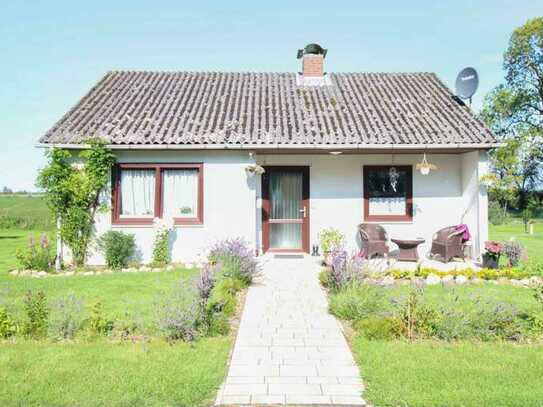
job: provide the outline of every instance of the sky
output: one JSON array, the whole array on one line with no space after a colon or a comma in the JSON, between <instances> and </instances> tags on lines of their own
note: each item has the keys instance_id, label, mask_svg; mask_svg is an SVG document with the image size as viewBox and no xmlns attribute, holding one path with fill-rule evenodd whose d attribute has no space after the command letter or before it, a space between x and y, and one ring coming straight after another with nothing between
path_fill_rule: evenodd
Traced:
<instances>
[{"instance_id":1,"label":"sky","mask_svg":"<svg viewBox=\"0 0 543 407\"><path fill-rule=\"evenodd\" d=\"M43 1L20 0L3 3L0 9L0 158L0 188L7 186L15 190L33 190L38 169L45 165L44 151L35 147L37 140L109 70L224 71L299 71L300 63L296 58L296 50L314 41L328 49L326 72L435 72L453 90L457 72L468 65L478 69L481 84L473 102L473 110L480 110L484 94L503 81L502 58L512 31L530 18L543 15L543 1L490 1L317 1L294 0L254 1L122 1L118 0L83 2L53 0Z\"/></svg>"}]
</instances>

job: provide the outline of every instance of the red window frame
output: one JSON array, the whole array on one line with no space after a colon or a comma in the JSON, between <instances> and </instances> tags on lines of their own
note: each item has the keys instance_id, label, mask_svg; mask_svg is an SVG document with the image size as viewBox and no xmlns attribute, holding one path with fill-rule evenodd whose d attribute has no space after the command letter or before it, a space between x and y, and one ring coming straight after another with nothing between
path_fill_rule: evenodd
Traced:
<instances>
[{"instance_id":1,"label":"red window frame","mask_svg":"<svg viewBox=\"0 0 543 407\"><path fill-rule=\"evenodd\" d=\"M371 165L369 166L364 166L363 171L364 193L364 197L363 201L364 205L364 217L365 221L412 221L413 217L413 177L412 166L392 165L388 165L384 166L380 165ZM368 180L370 171L374 170L387 171L392 167L396 167L399 171L405 171L407 175L406 196L406 213L402 215L369 215L369 184Z\"/></svg>"},{"instance_id":2,"label":"red window frame","mask_svg":"<svg viewBox=\"0 0 543 407\"><path fill-rule=\"evenodd\" d=\"M174 169L194 169L198 170L198 194L197 216L192 218L174 218L174 225L199 225L203 224L203 163L119 163L112 168L112 225L153 225L153 218L162 218L163 214L163 170ZM155 171L155 191L154 210L153 217L136 217L124 218L120 216L121 194L120 184L121 180L120 173L123 169L147 169Z\"/></svg>"}]
</instances>

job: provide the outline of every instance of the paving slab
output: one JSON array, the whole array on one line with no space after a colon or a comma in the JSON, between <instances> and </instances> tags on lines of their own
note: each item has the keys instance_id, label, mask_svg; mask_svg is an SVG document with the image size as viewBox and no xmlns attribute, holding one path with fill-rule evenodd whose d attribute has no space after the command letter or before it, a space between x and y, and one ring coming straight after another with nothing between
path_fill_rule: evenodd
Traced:
<instances>
[{"instance_id":1,"label":"paving slab","mask_svg":"<svg viewBox=\"0 0 543 407\"><path fill-rule=\"evenodd\" d=\"M321 268L316 259L309 256L298 258L276 258L270 255L261 257L261 275L248 290L227 377L217 394L216 405L365 405L362 395L364 387L359 372L338 321L328 313L327 298L318 281L318 274Z\"/></svg>"}]
</instances>

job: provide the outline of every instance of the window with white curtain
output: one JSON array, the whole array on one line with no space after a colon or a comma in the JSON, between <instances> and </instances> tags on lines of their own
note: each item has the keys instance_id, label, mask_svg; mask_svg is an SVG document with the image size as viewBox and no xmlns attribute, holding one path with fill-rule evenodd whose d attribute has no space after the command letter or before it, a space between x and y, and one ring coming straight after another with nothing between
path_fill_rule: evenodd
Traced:
<instances>
[{"instance_id":1,"label":"window with white curtain","mask_svg":"<svg viewBox=\"0 0 543 407\"><path fill-rule=\"evenodd\" d=\"M133 163L122 163L117 166L114 172L113 195L114 206L113 211L113 223L121 225L151 225L154 218L174 219L175 224L203 224L203 196L203 164L199 163Z\"/></svg>"},{"instance_id":2,"label":"window with white curtain","mask_svg":"<svg viewBox=\"0 0 543 407\"><path fill-rule=\"evenodd\" d=\"M163 189L162 193L163 217L182 218L196 218L198 205L198 169L165 169L163 172Z\"/></svg>"},{"instance_id":3,"label":"window with white curtain","mask_svg":"<svg viewBox=\"0 0 543 407\"><path fill-rule=\"evenodd\" d=\"M151 169L121 169L120 180L121 190L120 215L123 217L154 217L155 193L155 171Z\"/></svg>"}]
</instances>

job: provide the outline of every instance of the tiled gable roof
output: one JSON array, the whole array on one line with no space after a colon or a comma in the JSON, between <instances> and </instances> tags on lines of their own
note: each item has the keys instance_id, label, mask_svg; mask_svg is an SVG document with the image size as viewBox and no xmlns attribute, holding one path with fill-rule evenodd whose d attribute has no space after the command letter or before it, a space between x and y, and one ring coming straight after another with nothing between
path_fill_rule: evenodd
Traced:
<instances>
[{"instance_id":1,"label":"tiled gable roof","mask_svg":"<svg viewBox=\"0 0 543 407\"><path fill-rule=\"evenodd\" d=\"M493 135L473 114L469 108L458 103L445 85L433 73L328 73L328 86L297 86L299 75L294 73L143 72L123 71L109 73L39 141L49 144L78 144L91 137L100 137L115 145L185 145L216 144L237 146L241 144L290 146L299 145L348 145L471 144L496 143Z\"/></svg>"}]
</instances>

